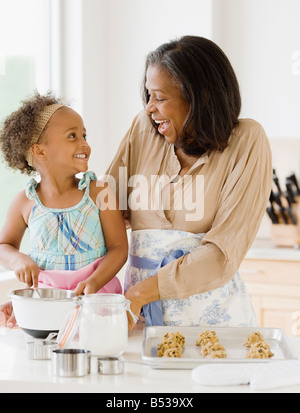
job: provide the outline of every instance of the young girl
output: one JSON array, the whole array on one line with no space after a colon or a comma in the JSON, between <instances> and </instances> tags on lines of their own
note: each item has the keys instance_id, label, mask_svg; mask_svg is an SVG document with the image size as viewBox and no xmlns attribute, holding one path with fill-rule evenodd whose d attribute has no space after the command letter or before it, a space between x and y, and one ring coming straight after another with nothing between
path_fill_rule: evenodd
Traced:
<instances>
[{"instance_id":1,"label":"young girl","mask_svg":"<svg viewBox=\"0 0 300 413\"><path fill-rule=\"evenodd\" d=\"M23 103L20 109L8 117L0 134L0 145L6 161L10 167L28 175L38 172L40 176L39 184L33 178L28 184L25 191L20 192L11 204L4 227L0 233L0 264L10 270L14 271L18 279L29 287L48 287L75 290L76 295L103 292L122 293L119 280L115 276L127 260L128 248L126 231L123 219L118 209L101 210L101 198L108 194L109 188L97 186L95 173L87 172L91 149L87 142L85 127L81 116L69 107L64 105L50 94L43 96L37 94L31 99ZM22 238L28 227L30 242L30 251L27 256L19 251ZM10 304L1 307L8 320ZM80 181L76 176L80 173L85 173Z\"/></svg>"}]
</instances>

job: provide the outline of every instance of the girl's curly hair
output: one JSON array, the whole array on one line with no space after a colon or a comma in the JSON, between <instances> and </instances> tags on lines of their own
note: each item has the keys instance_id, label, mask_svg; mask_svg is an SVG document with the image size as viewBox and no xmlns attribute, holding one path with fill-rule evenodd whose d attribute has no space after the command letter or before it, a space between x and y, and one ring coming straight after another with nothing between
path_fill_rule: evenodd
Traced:
<instances>
[{"instance_id":1,"label":"girl's curly hair","mask_svg":"<svg viewBox=\"0 0 300 413\"><path fill-rule=\"evenodd\" d=\"M54 97L52 93L50 92L43 96L36 91L33 96L27 100L22 102L21 107L6 118L0 130L0 146L4 159L12 169L21 171L22 174L31 175L36 172L35 169L29 166L25 158L26 154L31 147L32 137L35 130L37 117L43 111L45 107L54 104L61 104L60 100Z\"/></svg>"}]
</instances>

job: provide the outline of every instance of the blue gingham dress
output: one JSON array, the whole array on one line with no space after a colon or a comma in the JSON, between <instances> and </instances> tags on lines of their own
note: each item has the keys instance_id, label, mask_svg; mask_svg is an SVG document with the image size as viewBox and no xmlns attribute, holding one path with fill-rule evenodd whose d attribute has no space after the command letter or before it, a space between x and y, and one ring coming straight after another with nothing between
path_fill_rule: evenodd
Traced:
<instances>
[{"instance_id":1,"label":"blue gingham dress","mask_svg":"<svg viewBox=\"0 0 300 413\"><path fill-rule=\"evenodd\" d=\"M35 201L35 204L30 215L28 225L29 233L30 251L28 255L36 262L40 269L49 270L59 270L76 271L92 263L106 254L106 249L105 242L100 220L99 209L89 195L89 190L90 182L97 179L93 172L86 172L80 181L78 187L79 190L84 191L84 195L81 201L75 206L65 209L54 209L46 207L42 204L36 191L38 183L32 178L26 188L26 194L28 198Z\"/></svg>"}]
</instances>

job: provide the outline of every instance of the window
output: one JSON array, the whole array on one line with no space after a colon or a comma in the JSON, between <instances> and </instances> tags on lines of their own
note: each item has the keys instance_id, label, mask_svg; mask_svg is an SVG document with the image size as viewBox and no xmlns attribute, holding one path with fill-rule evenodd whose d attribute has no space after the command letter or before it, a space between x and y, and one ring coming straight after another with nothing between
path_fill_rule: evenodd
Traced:
<instances>
[{"instance_id":1,"label":"window","mask_svg":"<svg viewBox=\"0 0 300 413\"><path fill-rule=\"evenodd\" d=\"M43 94L50 88L50 68L51 64L50 53L50 32L52 0L0 0L0 123L8 115L19 107L20 103L36 90ZM0 228L3 225L9 205L16 194L24 188L29 178L23 174L9 170L1 158L0 163L0 186L1 190L0 213Z\"/></svg>"}]
</instances>

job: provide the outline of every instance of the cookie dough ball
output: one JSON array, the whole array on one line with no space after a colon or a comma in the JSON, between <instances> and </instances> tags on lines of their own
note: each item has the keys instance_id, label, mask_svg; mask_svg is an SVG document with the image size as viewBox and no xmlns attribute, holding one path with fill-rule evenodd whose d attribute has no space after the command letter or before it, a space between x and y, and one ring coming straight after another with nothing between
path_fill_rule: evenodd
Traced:
<instances>
[{"instance_id":1,"label":"cookie dough ball","mask_svg":"<svg viewBox=\"0 0 300 413\"><path fill-rule=\"evenodd\" d=\"M261 342L255 343L251 346L247 356L248 359L268 359L274 357L274 355L271 351L270 346L269 344L263 341Z\"/></svg>"},{"instance_id":2,"label":"cookie dough ball","mask_svg":"<svg viewBox=\"0 0 300 413\"><path fill-rule=\"evenodd\" d=\"M207 344L212 343L218 343L219 341L215 331L206 330L205 332L199 335L196 341L196 346L198 346L205 347Z\"/></svg>"},{"instance_id":3,"label":"cookie dough ball","mask_svg":"<svg viewBox=\"0 0 300 413\"><path fill-rule=\"evenodd\" d=\"M185 338L181 333L177 331L176 333L172 333L168 332L164 335L163 341L170 340L172 340L179 344L182 347L184 347L185 343Z\"/></svg>"},{"instance_id":4,"label":"cookie dough ball","mask_svg":"<svg viewBox=\"0 0 300 413\"><path fill-rule=\"evenodd\" d=\"M182 347L179 346L177 347L167 349L164 353L164 357L175 358L182 358Z\"/></svg>"},{"instance_id":5,"label":"cookie dough ball","mask_svg":"<svg viewBox=\"0 0 300 413\"><path fill-rule=\"evenodd\" d=\"M218 342L214 343L210 342L211 343L207 343L206 346L202 347L201 354L205 357L209 356L211 358L227 358L227 354L225 348Z\"/></svg>"},{"instance_id":6,"label":"cookie dough ball","mask_svg":"<svg viewBox=\"0 0 300 413\"><path fill-rule=\"evenodd\" d=\"M252 345L257 343L265 341L261 333L257 332L252 332L254 333L249 334L246 339L243 345L250 348Z\"/></svg>"},{"instance_id":7,"label":"cookie dough ball","mask_svg":"<svg viewBox=\"0 0 300 413\"><path fill-rule=\"evenodd\" d=\"M168 349L171 349L176 348L181 349L181 346L173 340L169 339L168 340L162 341L157 347L157 351L158 357L163 357L165 353Z\"/></svg>"},{"instance_id":8,"label":"cookie dough ball","mask_svg":"<svg viewBox=\"0 0 300 413\"><path fill-rule=\"evenodd\" d=\"M225 359L227 358L227 354L225 350L225 349L223 350L214 351L210 354L210 358L215 359Z\"/></svg>"},{"instance_id":9,"label":"cookie dough ball","mask_svg":"<svg viewBox=\"0 0 300 413\"><path fill-rule=\"evenodd\" d=\"M157 353L158 357L171 357L173 358L178 357L182 357L182 353L185 343L185 337L181 334L178 332L175 333L167 332L164 336L160 344L158 344L157 349Z\"/></svg>"},{"instance_id":10,"label":"cookie dough ball","mask_svg":"<svg viewBox=\"0 0 300 413\"><path fill-rule=\"evenodd\" d=\"M158 357L163 357L164 353L164 352L168 349L164 347L163 343L159 343L161 344L158 344L157 349L157 353Z\"/></svg>"}]
</instances>

